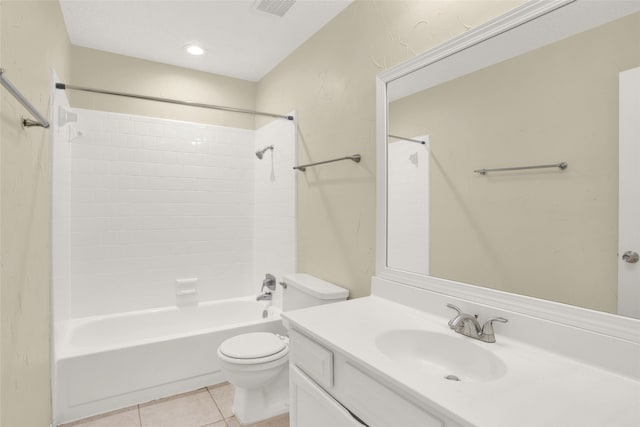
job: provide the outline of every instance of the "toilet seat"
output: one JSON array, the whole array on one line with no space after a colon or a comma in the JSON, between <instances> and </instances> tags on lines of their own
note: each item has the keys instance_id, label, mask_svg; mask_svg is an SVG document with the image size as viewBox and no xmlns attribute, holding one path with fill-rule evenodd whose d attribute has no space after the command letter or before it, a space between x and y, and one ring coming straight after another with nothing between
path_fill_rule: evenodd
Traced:
<instances>
[{"instance_id":1,"label":"toilet seat","mask_svg":"<svg viewBox=\"0 0 640 427\"><path fill-rule=\"evenodd\" d=\"M242 364L255 364L264 363L279 359L287 355L289 350L288 344L286 338L272 333L264 332L254 332L235 336L224 341L219 347L218 352L219 356L229 363Z\"/></svg>"}]
</instances>

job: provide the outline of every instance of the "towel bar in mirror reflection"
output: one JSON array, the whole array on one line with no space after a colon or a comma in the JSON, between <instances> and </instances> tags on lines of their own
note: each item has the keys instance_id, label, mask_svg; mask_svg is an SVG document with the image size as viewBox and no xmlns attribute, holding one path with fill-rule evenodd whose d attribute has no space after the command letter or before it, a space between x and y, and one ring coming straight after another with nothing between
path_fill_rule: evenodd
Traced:
<instances>
[{"instance_id":1,"label":"towel bar in mirror reflection","mask_svg":"<svg viewBox=\"0 0 640 427\"><path fill-rule=\"evenodd\" d=\"M640 2L578 0L574 1L527 2L503 15L436 48L380 74L378 78L378 186L378 233L377 275L445 289L448 285L497 298L493 291L551 301L602 312L640 318L640 268L632 274L633 287L618 283L619 269L631 266L620 258L618 229L622 226L623 209L618 209L618 182L638 182L640 165L623 170L622 163L638 157L625 152L623 140L640 120L640 111L627 112L634 101L625 101L623 94L635 94L640 84L640 54L636 41L640 39ZM424 271L395 263L404 258L401 231L424 216L416 211L416 196L425 189L424 177L390 163L393 136L430 134L428 159L428 219L425 230L413 230L424 237ZM477 169L478 161L509 165L516 158L539 158L543 156L571 157L571 173L511 173L496 179L477 179L476 174L547 168L568 169L568 161L553 164ZM403 173L403 185L392 191L388 185L401 178L394 173ZM466 263L454 255L464 246ZM639 301L634 308L625 307L622 301ZM388 213L402 213L390 219ZM624 83L635 78L639 83Z\"/></svg>"}]
</instances>

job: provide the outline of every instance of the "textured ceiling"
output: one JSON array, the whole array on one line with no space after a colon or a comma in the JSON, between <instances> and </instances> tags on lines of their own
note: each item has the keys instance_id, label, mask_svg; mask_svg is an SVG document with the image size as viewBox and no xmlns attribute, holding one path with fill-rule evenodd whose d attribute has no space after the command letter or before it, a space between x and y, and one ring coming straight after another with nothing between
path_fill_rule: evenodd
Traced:
<instances>
[{"instance_id":1,"label":"textured ceiling","mask_svg":"<svg viewBox=\"0 0 640 427\"><path fill-rule=\"evenodd\" d=\"M292 52L350 4L351 0L297 0L282 18L256 9L258 0L174 0L170 1L142 0L119 1L115 0L61 0L61 6L71 43L76 45L173 65L254 81L259 80ZM184 45L196 44L207 50L204 56L191 56L184 51Z\"/></svg>"}]
</instances>

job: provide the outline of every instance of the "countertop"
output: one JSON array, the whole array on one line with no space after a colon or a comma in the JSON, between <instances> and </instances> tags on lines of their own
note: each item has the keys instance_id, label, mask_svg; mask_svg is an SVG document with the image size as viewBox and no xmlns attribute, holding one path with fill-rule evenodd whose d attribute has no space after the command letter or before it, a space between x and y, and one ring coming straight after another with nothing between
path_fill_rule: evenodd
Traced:
<instances>
[{"instance_id":1,"label":"countertop","mask_svg":"<svg viewBox=\"0 0 640 427\"><path fill-rule=\"evenodd\" d=\"M447 326L448 320L375 296L282 313L289 326L342 353L360 364L413 400L419 399L428 407L436 407L472 425L480 427L533 427L640 426L640 382L515 340L500 336L500 328L508 325L496 326L496 343L489 344L457 334ZM499 378L485 381L451 381L417 372L386 356L376 345L376 336L393 329L417 329L455 336L492 352L507 364L507 372Z\"/></svg>"}]
</instances>

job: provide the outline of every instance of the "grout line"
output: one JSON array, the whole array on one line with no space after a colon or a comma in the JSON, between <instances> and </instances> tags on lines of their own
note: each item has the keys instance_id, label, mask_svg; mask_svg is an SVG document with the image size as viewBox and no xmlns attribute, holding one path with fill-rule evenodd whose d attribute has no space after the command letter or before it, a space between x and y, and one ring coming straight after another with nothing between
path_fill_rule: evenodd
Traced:
<instances>
[{"instance_id":1,"label":"grout line","mask_svg":"<svg viewBox=\"0 0 640 427\"><path fill-rule=\"evenodd\" d=\"M225 416L224 415L220 407L220 406L216 400L208 386L206 387L205 387L209 395L213 401L220 414L225 425L226 426L228 427Z\"/></svg>"},{"instance_id":2,"label":"grout line","mask_svg":"<svg viewBox=\"0 0 640 427\"><path fill-rule=\"evenodd\" d=\"M136 405L139 421L139 423L140 427L142 427L142 421L141 417L140 404L139 404L137 405Z\"/></svg>"}]
</instances>

